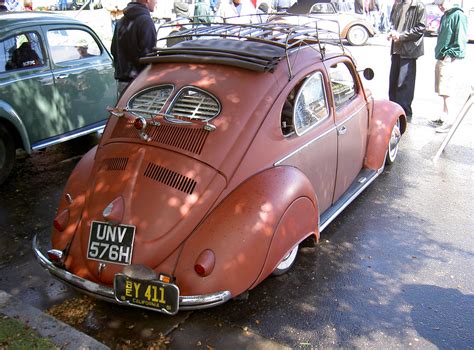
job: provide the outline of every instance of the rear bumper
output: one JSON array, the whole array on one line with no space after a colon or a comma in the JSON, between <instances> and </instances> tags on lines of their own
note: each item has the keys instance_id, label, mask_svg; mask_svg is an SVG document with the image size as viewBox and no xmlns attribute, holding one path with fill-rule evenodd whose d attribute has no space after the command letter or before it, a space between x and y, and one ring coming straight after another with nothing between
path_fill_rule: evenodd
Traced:
<instances>
[{"instance_id":1,"label":"rear bumper","mask_svg":"<svg viewBox=\"0 0 474 350\"><path fill-rule=\"evenodd\" d=\"M36 234L33 239L32 246L36 258L42 267L46 269L52 276L78 290L95 298L114 303L123 305L123 303L115 299L114 290L112 288L95 283L73 274L53 264L41 251L38 242ZM179 296L179 310L187 310L202 309L216 306L224 303L230 299L231 295L230 291L221 291L219 292L205 295L185 296Z\"/></svg>"}]
</instances>

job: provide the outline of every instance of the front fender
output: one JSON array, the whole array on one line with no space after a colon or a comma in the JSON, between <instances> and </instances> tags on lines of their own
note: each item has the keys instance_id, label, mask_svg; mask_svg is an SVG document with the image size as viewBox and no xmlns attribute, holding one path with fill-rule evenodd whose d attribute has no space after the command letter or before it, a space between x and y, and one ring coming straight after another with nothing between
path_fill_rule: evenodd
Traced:
<instances>
[{"instance_id":1,"label":"front fender","mask_svg":"<svg viewBox=\"0 0 474 350\"><path fill-rule=\"evenodd\" d=\"M21 119L12 106L4 101L0 100L0 120L3 119L9 122L13 126L22 142L22 146L25 151L30 154L32 150L27 131Z\"/></svg>"},{"instance_id":2,"label":"front fender","mask_svg":"<svg viewBox=\"0 0 474 350\"><path fill-rule=\"evenodd\" d=\"M243 183L218 205L185 242L177 264L175 275L181 291L183 295L192 295L207 294L222 290L229 290L233 296L237 296L268 276L272 269L288 250L317 229L318 220L317 211L317 203L312 185L303 173L294 167L281 166L266 170L252 177ZM196 259L205 250L211 250L215 257L215 265L212 273L205 277L199 276L194 270ZM295 228L290 229L290 224L296 224ZM304 232L297 232L300 227ZM300 214L297 209L304 210Z\"/></svg>"},{"instance_id":3,"label":"front fender","mask_svg":"<svg viewBox=\"0 0 474 350\"><path fill-rule=\"evenodd\" d=\"M374 103L369 133L368 142L364 166L369 169L376 170L380 169L384 164L385 156L393 127L399 118L400 120L400 130L402 134L405 132L407 125L406 116L401 106L393 102L383 100L385 101L375 101Z\"/></svg>"}]
</instances>

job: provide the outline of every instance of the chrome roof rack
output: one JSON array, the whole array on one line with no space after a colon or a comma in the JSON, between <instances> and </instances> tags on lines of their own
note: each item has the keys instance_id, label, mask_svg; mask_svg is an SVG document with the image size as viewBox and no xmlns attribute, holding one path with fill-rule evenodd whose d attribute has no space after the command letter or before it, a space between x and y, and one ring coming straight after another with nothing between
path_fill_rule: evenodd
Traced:
<instances>
[{"instance_id":1,"label":"chrome roof rack","mask_svg":"<svg viewBox=\"0 0 474 350\"><path fill-rule=\"evenodd\" d=\"M216 22L205 24L181 23L177 28L175 22L169 25L175 29L171 34L159 39L172 44L165 47L157 47L154 52L140 60L144 63L173 62L184 62L217 63L231 65L258 71L272 71L275 66L282 58L286 58L291 76L291 66L289 58L290 53L303 47L310 47L320 53L322 60L326 55L326 49L328 45L340 50L341 54L345 52L339 33L340 29L337 21L322 19L312 15L295 15L285 14L270 14L267 21L263 23L240 24L228 23L238 18L225 18L223 23ZM258 22L259 15L250 15L254 21ZM159 29L163 29L167 25L161 25ZM237 19L242 20L244 16Z\"/></svg>"}]
</instances>

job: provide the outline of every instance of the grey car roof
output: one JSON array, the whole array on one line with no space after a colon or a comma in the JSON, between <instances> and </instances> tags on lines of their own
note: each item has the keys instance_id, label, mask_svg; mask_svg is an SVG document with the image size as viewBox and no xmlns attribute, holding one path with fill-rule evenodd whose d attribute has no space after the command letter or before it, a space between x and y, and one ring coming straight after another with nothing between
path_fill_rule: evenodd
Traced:
<instances>
[{"instance_id":1,"label":"grey car roof","mask_svg":"<svg viewBox=\"0 0 474 350\"><path fill-rule=\"evenodd\" d=\"M60 24L74 24L85 25L81 22L73 18L63 15L49 12L31 11L25 11L23 12L4 12L0 13L0 37L2 37L12 30L18 28L23 28L28 25Z\"/></svg>"}]
</instances>

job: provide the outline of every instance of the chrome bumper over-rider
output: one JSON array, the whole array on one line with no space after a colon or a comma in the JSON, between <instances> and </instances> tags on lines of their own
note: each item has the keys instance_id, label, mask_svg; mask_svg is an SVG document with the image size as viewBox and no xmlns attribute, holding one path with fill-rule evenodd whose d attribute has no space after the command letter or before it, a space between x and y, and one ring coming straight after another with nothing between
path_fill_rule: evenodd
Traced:
<instances>
[{"instance_id":1,"label":"chrome bumper over-rider","mask_svg":"<svg viewBox=\"0 0 474 350\"><path fill-rule=\"evenodd\" d=\"M115 297L113 288L103 286L75 275L55 265L41 252L36 234L33 239L32 246L35 255L40 264L52 275L56 278L75 288L84 293L105 301L121 304ZM231 298L231 293L228 291L223 291L212 294L189 296L179 296L179 310L186 310L201 309L223 304Z\"/></svg>"}]
</instances>

